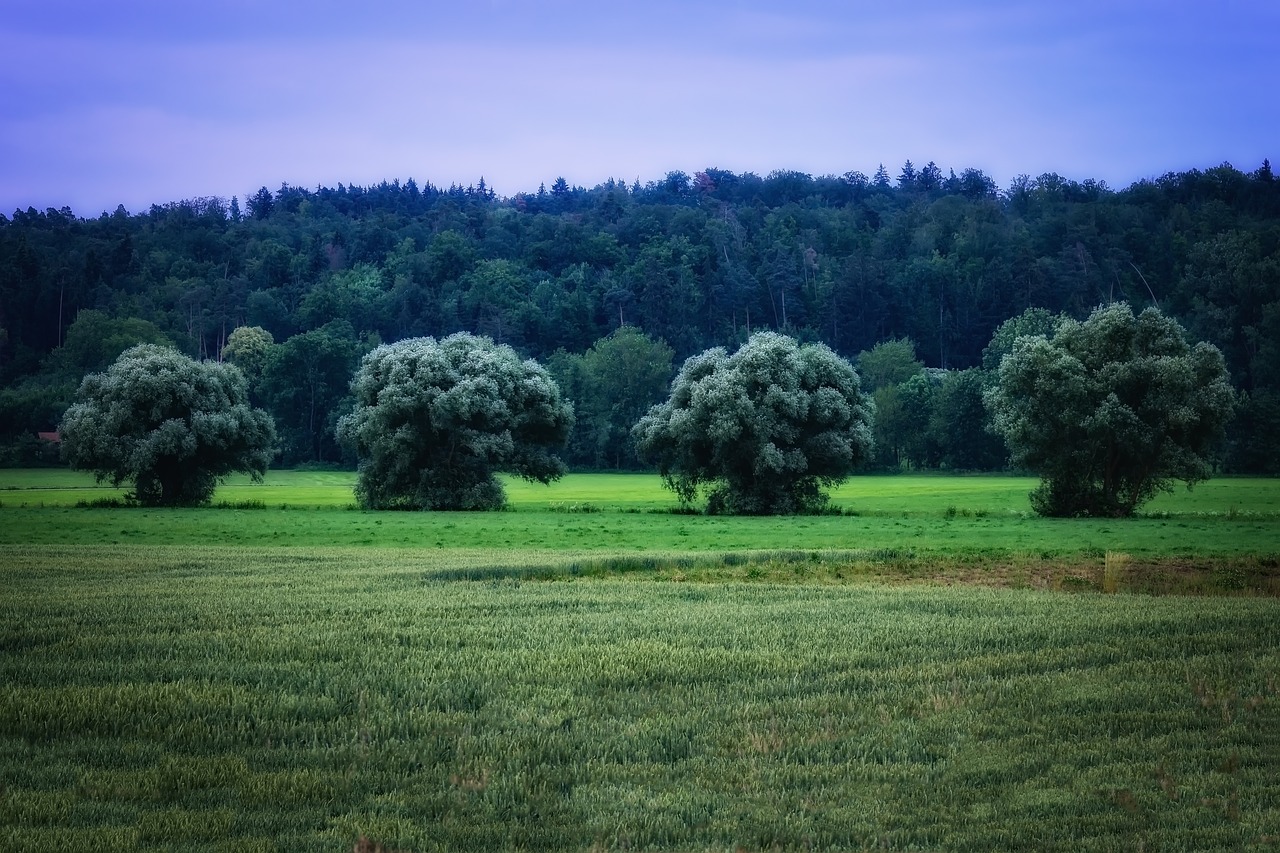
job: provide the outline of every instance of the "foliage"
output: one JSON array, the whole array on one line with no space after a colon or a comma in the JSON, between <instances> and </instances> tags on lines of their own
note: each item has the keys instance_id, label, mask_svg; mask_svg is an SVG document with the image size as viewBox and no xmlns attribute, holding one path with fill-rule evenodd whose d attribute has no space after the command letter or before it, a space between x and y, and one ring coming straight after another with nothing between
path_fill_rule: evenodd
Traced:
<instances>
[{"instance_id":1,"label":"foliage","mask_svg":"<svg viewBox=\"0 0 1280 853\"><path fill-rule=\"evenodd\" d=\"M896 339L878 343L871 350L858 353L857 366L865 390L872 391L891 385L900 385L923 370L925 365L916 358L915 343L908 339Z\"/></svg>"},{"instance_id":2,"label":"foliage","mask_svg":"<svg viewBox=\"0 0 1280 853\"><path fill-rule=\"evenodd\" d=\"M1041 308L1031 308L1005 321L998 326L990 342L983 350L982 368L994 379L1004 357L1012 352L1018 338L1039 335L1051 337L1057 327L1066 317L1053 315Z\"/></svg>"},{"instance_id":3,"label":"foliage","mask_svg":"<svg viewBox=\"0 0 1280 853\"><path fill-rule=\"evenodd\" d=\"M152 322L134 318L113 319L100 311L87 309L79 312L67 330L64 343L50 354L50 370L78 383L86 374L104 371L128 348L143 343L172 347L172 343Z\"/></svg>"},{"instance_id":4,"label":"foliage","mask_svg":"<svg viewBox=\"0 0 1280 853\"><path fill-rule=\"evenodd\" d=\"M1171 489L1173 479L1185 480L1188 487L1211 476L1211 457L1235 402L1220 352L1210 344L1188 345L1177 322L1151 307L1136 317L1127 305L1114 304L1096 309L1085 322L1061 321L1051 339L1042 335L1020 337L1001 362L998 385L987 394L995 428L1004 435L1015 463L1041 474L1041 485L1031 496L1037 513L1055 516L1127 516L1159 492Z\"/></svg>"},{"instance_id":5,"label":"foliage","mask_svg":"<svg viewBox=\"0 0 1280 853\"><path fill-rule=\"evenodd\" d=\"M432 338L417 338L379 347L365 356L352 384L355 408L338 422L339 436L354 445L361 460L356 494L361 504L372 509L494 509L502 506L506 497L493 472L498 469L545 484L562 476L566 468L554 451L567 440L574 413L547 372L533 360L522 361L510 347L462 332L439 341Z\"/></svg>"},{"instance_id":6,"label":"foliage","mask_svg":"<svg viewBox=\"0 0 1280 853\"><path fill-rule=\"evenodd\" d=\"M934 416L938 414L944 371L922 371L913 375L897 387L902 419L906 426L902 439L902 451L916 468L927 469L939 467L947 440L946 427Z\"/></svg>"},{"instance_id":7,"label":"foliage","mask_svg":"<svg viewBox=\"0 0 1280 853\"><path fill-rule=\"evenodd\" d=\"M0 436L20 437L34 440L37 433L53 430L73 398L76 386L65 384L45 384L30 381L0 390Z\"/></svg>"},{"instance_id":8,"label":"foliage","mask_svg":"<svg viewBox=\"0 0 1280 853\"><path fill-rule=\"evenodd\" d=\"M656 463L665 483L685 502L691 502L703 486L709 488L708 511L741 514L785 514L820 510L827 502L821 488L838 484L869 457L872 447L871 408L852 366L822 344L799 344L790 337L767 332L755 334L732 355L717 347L687 361L673 382L669 400L652 408L633 428L640 456Z\"/></svg>"},{"instance_id":9,"label":"foliage","mask_svg":"<svg viewBox=\"0 0 1280 853\"><path fill-rule=\"evenodd\" d=\"M988 428L989 420L984 401L987 374L980 368L958 371L948 371L942 379L928 423L941 449L941 466L952 471L996 471L1006 468L1008 453L1002 439Z\"/></svg>"},{"instance_id":10,"label":"foliage","mask_svg":"<svg viewBox=\"0 0 1280 853\"><path fill-rule=\"evenodd\" d=\"M873 451L877 467L884 470L895 471L908 466L910 461L906 454L905 445L909 442L911 434L919 429L920 425L911 423L907 417L899 387L895 384L887 384L875 390L871 396L875 416L873 420Z\"/></svg>"},{"instance_id":11,"label":"foliage","mask_svg":"<svg viewBox=\"0 0 1280 853\"><path fill-rule=\"evenodd\" d=\"M1006 468L1007 454L1002 439L990 431L983 397L990 375L982 369L944 370L930 368L913 375L901 384L887 384L877 389L873 396L876 407L875 432L877 465L891 471L906 468L920 470L938 469L956 471L994 471Z\"/></svg>"},{"instance_id":12,"label":"foliage","mask_svg":"<svg viewBox=\"0 0 1280 853\"><path fill-rule=\"evenodd\" d=\"M283 462L287 465L342 460L342 452L336 439L336 423L341 412L350 406L349 387L351 376L361 355L368 348L359 342L350 323L340 319L291 337L282 343L267 348L259 386L263 397L277 414L277 425L281 433Z\"/></svg>"},{"instance_id":13,"label":"foliage","mask_svg":"<svg viewBox=\"0 0 1280 853\"><path fill-rule=\"evenodd\" d=\"M239 326L231 332L222 350L222 357L239 368L251 384L260 379L265 369L271 349L275 342L271 333L259 326Z\"/></svg>"},{"instance_id":14,"label":"foliage","mask_svg":"<svg viewBox=\"0 0 1280 853\"><path fill-rule=\"evenodd\" d=\"M208 503L219 480L232 472L248 472L260 478L274 453L275 430L269 414L248 405L243 375L234 366L195 361L167 347L144 344L126 349L105 373L87 375L61 423L62 455L74 468L92 471L98 480L108 480L118 487L123 481L133 481L135 498L144 505L176 506Z\"/></svg>"},{"instance_id":15,"label":"foliage","mask_svg":"<svg viewBox=\"0 0 1280 853\"><path fill-rule=\"evenodd\" d=\"M1246 173L1227 164L1162 176L1121 189L1051 173L1017 177L1001 192L977 169L950 170L924 158L916 166L814 176L792 171L739 175L717 167L627 184L611 179L590 189L548 180L546 190L499 198L482 185L441 187L409 180L362 186L261 188L246 199L196 198L82 219L69 210L21 210L0 219L0 386L49 388L46 400L67 400L83 373L100 371L127 344L168 340L193 357L219 359L237 327L261 326L279 345L342 319L363 343L466 332L487 334L546 364L559 349L576 358L624 324L671 345L676 363L709 347L735 348L755 331L778 330L850 357L886 342L915 341L917 362L935 370L994 369L1023 328L1002 341L999 326L1029 308L1080 319L1102 300L1158 305L1197 336L1221 348L1234 384L1259 404L1229 426L1229 464L1234 471L1266 471L1277 426L1269 400L1280 394L1280 185L1268 166ZM343 411L346 393L317 393L316 431L285 427L300 405L289 393L257 398L280 423L290 461L339 458L328 427ZM72 327L91 310L113 324L144 324L95 353L112 334L88 335L80 348ZM3 418L0 448L31 437L26 418ZM602 465L581 430L570 447L573 464ZM620 411L607 430L614 437L630 427Z\"/></svg>"},{"instance_id":16,"label":"foliage","mask_svg":"<svg viewBox=\"0 0 1280 853\"><path fill-rule=\"evenodd\" d=\"M381 315L385 297L379 270L370 264L360 264L353 268L325 275L302 299L297 309L297 318L305 329L315 329L335 321L348 322L357 332L368 333L387 326Z\"/></svg>"},{"instance_id":17,"label":"foliage","mask_svg":"<svg viewBox=\"0 0 1280 853\"><path fill-rule=\"evenodd\" d=\"M873 427L875 462L880 469L897 470L906 466L924 467L936 461L919 453L929 438L927 427L928 419L920 420L922 406L927 408L930 379L921 375L925 365L916 358L914 341L903 338L881 342L858 355L857 365L863 388L871 394L874 403L875 417Z\"/></svg>"},{"instance_id":18,"label":"foliage","mask_svg":"<svg viewBox=\"0 0 1280 853\"><path fill-rule=\"evenodd\" d=\"M565 458L571 465L594 469L634 470L641 467L629 431L649 408L666 396L672 372L673 350L663 340L656 340L634 326L625 325L597 342L582 356L560 352L553 355L547 366L562 390L574 400L576 420Z\"/></svg>"},{"instance_id":19,"label":"foliage","mask_svg":"<svg viewBox=\"0 0 1280 853\"><path fill-rule=\"evenodd\" d=\"M1245 470L1273 476L1280 476L1280 431L1274 428L1274 424L1280 424L1280 390L1263 389L1251 393L1242 392L1236 418L1240 425L1228 446L1228 459L1236 470Z\"/></svg>"}]
</instances>

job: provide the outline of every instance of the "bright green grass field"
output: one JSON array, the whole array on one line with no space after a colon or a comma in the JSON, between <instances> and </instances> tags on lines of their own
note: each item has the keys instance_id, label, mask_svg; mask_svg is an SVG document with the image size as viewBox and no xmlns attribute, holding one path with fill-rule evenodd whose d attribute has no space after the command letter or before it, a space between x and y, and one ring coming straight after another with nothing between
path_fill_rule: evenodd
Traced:
<instances>
[{"instance_id":1,"label":"bright green grass field","mask_svg":"<svg viewBox=\"0 0 1280 853\"><path fill-rule=\"evenodd\" d=\"M994 475L954 476L934 475L855 476L830 493L833 506L864 515L932 515L954 509L957 514L1031 514L1028 493L1038 484L1035 478ZM674 494L663 488L659 477L648 474L570 474L549 486L504 477L510 509L517 510L567 509L585 504L600 510L640 510L667 509L679 506ZM260 501L270 506L285 504L295 508L354 507L354 472L271 470L260 484L235 475L219 488L213 502ZM1280 480L1265 478L1217 478L1189 490L1179 485L1173 493L1161 495L1141 509L1145 515L1223 515L1240 513L1280 517ZM123 496L128 489L97 485L90 474L63 469L0 469L0 506L57 506Z\"/></svg>"},{"instance_id":2,"label":"bright green grass field","mask_svg":"<svg viewBox=\"0 0 1280 853\"><path fill-rule=\"evenodd\" d=\"M1096 556L1108 551L1154 556L1273 555L1280 552L1280 479L1219 479L1157 498L1140 518L1121 521L1041 519L1030 513L1026 495L1035 480L1009 477L857 477L835 492L832 502L852 515L782 518L735 518L670 515L678 503L653 475L571 475L550 486L508 480L509 513L418 513L358 511L352 497L353 474L337 472L271 472L262 484L237 479L220 488L214 499L230 508L167 510L87 508L76 504L122 495L122 490L94 489L91 477L67 471L0 471L0 544L142 544L338 546L529 549L541 551L712 552L779 549L898 549L943 554L1034 555L1046 557Z\"/></svg>"},{"instance_id":3,"label":"bright green grass field","mask_svg":"<svg viewBox=\"0 0 1280 853\"><path fill-rule=\"evenodd\" d=\"M367 549L39 547L9 548L0 578L0 844L7 850L350 850L360 837L401 850L1158 850L1275 849L1280 831L1280 607L1275 598L1158 598L922 587L690 584L608 579L534 583L450 581L450 568L493 561L496 555Z\"/></svg>"}]
</instances>

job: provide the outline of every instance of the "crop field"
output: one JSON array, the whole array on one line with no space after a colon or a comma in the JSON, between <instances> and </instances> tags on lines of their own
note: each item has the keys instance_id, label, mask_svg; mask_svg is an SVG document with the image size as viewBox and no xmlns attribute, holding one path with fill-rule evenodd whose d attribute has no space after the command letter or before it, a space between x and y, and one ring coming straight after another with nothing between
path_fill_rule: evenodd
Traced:
<instances>
[{"instance_id":1,"label":"crop field","mask_svg":"<svg viewBox=\"0 0 1280 853\"><path fill-rule=\"evenodd\" d=\"M350 473L270 472L264 484L228 483L208 509L159 511L109 505L123 494L66 471L0 471L0 846L7 850L862 850L1149 850L1280 849L1280 481L1223 479L1156 500L1136 520L1042 520L1028 514L1030 480L1007 477L855 477L833 496L843 515L777 519L682 516L654 476L575 475L549 488L512 482L508 513L367 513L352 508Z\"/></svg>"}]
</instances>

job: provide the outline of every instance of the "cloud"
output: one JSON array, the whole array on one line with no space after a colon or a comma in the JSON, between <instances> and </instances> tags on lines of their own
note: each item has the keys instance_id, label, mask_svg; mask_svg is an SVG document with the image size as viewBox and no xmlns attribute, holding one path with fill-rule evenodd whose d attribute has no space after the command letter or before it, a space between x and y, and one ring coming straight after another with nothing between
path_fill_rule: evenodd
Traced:
<instances>
[{"instance_id":1,"label":"cloud","mask_svg":"<svg viewBox=\"0 0 1280 853\"><path fill-rule=\"evenodd\" d=\"M667 171L716 167L763 172L788 168L823 174L935 160L944 168L982 167L1003 184L1017 172L1053 171L1122 184L1137 177L1234 158L1259 162L1280 129L1275 113L1261 108L1256 88L1280 70L1239 5L1179 18L1145 3L1045 5L1002 0L980 6L925 1L905 10L880 4L800 1L786 7L749 2L609 6L566 0L387 6L349 25L324 2L294 25L275 6L258 17L244 1L190 14L167 5L143 25L105 24L101 32L20 21L0 37L0 88L11 94L0 122L0 205L72 204L77 210L161 202L189 196L243 194L261 185L372 182L406 176L445 185L485 178L502 194L532 189L559 176L588 186L611 177L658 179Z\"/></svg>"}]
</instances>

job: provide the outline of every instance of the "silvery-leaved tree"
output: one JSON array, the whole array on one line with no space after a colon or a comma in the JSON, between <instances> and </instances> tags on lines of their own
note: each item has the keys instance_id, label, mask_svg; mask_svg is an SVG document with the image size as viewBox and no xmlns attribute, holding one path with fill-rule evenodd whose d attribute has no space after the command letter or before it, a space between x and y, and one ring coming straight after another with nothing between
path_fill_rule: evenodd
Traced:
<instances>
[{"instance_id":1,"label":"silvery-leaved tree","mask_svg":"<svg viewBox=\"0 0 1280 853\"><path fill-rule=\"evenodd\" d=\"M1051 333L1019 336L999 364L998 384L985 394L994 429L1004 436L1014 464L1039 473L1042 482L1031 495L1032 507L1043 516L1128 516L1161 491L1170 491L1176 479L1191 485L1211 476L1213 453L1232 414L1235 398L1220 351L1208 343L1189 345L1179 324L1153 307L1136 316L1127 304L1117 303L1097 308L1085 321L1059 320Z\"/></svg>"},{"instance_id":2,"label":"silvery-leaved tree","mask_svg":"<svg viewBox=\"0 0 1280 853\"><path fill-rule=\"evenodd\" d=\"M512 348L466 332L440 339L416 338L378 347L365 356L351 384L356 407L338 422L339 437L354 446L360 461L356 495L362 506L375 509L427 509L472 510L501 508L506 496L494 472L501 471L546 484L562 476L566 468L555 451L565 443L573 422L573 410L550 375L533 360L522 360Z\"/></svg>"},{"instance_id":3,"label":"silvery-leaved tree","mask_svg":"<svg viewBox=\"0 0 1280 853\"><path fill-rule=\"evenodd\" d=\"M673 382L669 400L651 408L632 430L640 457L656 464L664 481L686 504L695 500L700 490L707 490L709 513L784 514L821 511L828 500L822 489L840 483L871 455L872 443L872 407L851 364L822 344L800 344L790 337L774 333L756 333L732 355L717 347L688 359Z\"/></svg>"},{"instance_id":4,"label":"silvery-leaved tree","mask_svg":"<svg viewBox=\"0 0 1280 853\"><path fill-rule=\"evenodd\" d=\"M126 349L105 372L87 375L60 425L62 456L75 469L92 471L99 481L108 480L117 486L132 481L137 502L151 506L182 506L208 503L220 479L233 472L246 472L260 480L274 454L275 432L271 416L248 405L244 376L232 365L194 360L170 348L147 344Z\"/></svg>"}]
</instances>

